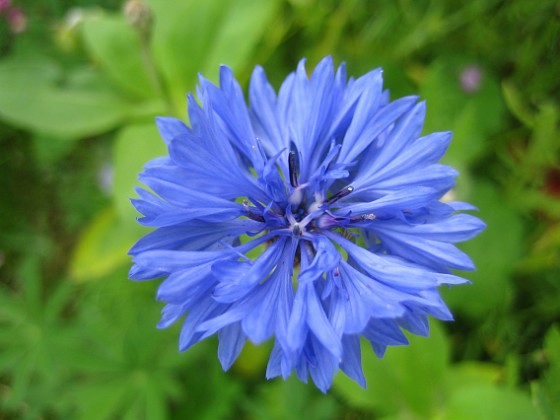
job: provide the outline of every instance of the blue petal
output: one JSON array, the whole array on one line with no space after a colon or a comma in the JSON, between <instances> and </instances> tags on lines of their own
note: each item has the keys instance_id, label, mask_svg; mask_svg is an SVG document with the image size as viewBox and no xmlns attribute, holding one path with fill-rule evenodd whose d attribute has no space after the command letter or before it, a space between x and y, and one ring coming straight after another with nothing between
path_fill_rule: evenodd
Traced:
<instances>
[{"instance_id":1,"label":"blue petal","mask_svg":"<svg viewBox=\"0 0 560 420\"><path fill-rule=\"evenodd\" d=\"M377 108L382 102L381 92L374 92L376 102L373 109L376 113L372 115L365 115L362 129L357 133L347 133L343 141L343 152L341 152L340 161L349 162L357 158L359 154L363 151L370 145L401 116L410 109L416 102L418 98L414 96L405 97L395 101L377 111ZM355 113L361 112L359 103ZM361 100L367 101L367 97ZM349 131L353 128L351 124ZM371 162L376 164L376 161Z\"/></svg>"},{"instance_id":2,"label":"blue petal","mask_svg":"<svg viewBox=\"0 0 560 420\"><path fill-rule=\"evenodd\" d=\"M479 210L477 207L471 204L463 202L448 202L446 204L452 207L454 211L464 211L475 210L475 211Z\"/></svg>"},{"instance_id":3,"label":"blue petal","mask_svg":"<svg viewBox=\"0 0 560 420\"><path fill-rule=\"evenodd\" d=\"M207 319L222 313L227 306L213 301L210 297L206 297L195 304L189 311L182 328L179 340L179 347L180 351L184 351L204 338L202 333L197 330L200 323Z\"/></svg>"},{"instance_id":4,"label":"blue petal","mask_svg":"<svg viewBox=\"0 0 560 420\"><path fill-rule=\"evenodd\" d=\"M332 355L338 359L342 356L342 344L339 337L332 327L329 320L326 315L324 308L320 301L314 286L315 285L309 283L298 286L304 288L304 294L306 299L307 313L307 324L318 340Z\"/></svg>"},{"instance_id":5,"label":"blue petal","mask_svg":"<svg viewBox=\"0 0 560 420\"><path fill-rule=\"evenodd\" d=\"M234 261L216 264L212 267L212 272L219 282L214 290L213 295L216 300L225 303L232 303L244 297L270 274L279 261L282 256L282 250L285 248L286 238L280 237L259 256L254 263Z\"/></svg>"},{"instance_id":6,"label":"blue petal","mask_svg":"<svg viewBox=\"0 0 560 420\"><path fill-rule=\"evenodd\" d=\"M266 373L266 378L271 379L282 375L281 366L283 355L282 349L277 341L275 343L268 361Z\"/></svg>"},{"instance_id":7,"label":"blue petal","mask_svg":"<svg viewBox=\"0 0 560 420\"><path fill-rule=\"evenodd\" d=\"M301 154L301 170L300 177L302 182L306 181L316 168L322 156L322 152L328 145L331 139L325 139L334 110L334 69L331 57L327 57L317 65L310 80L308 80L303 59L299 64L295 75L289 111L291 125L293 140Z\"/></svg>"},{"instance_id":8,"label":"blue petal","mask_svg":"<svg viewBox=\"0 0 560 420\"><path fill-rule=\"evenodd\" d=\"M133 257L133 261L141 266L148 267L168 273L172 273L176 271L200 266L201 265L235 257L236 255L233 251L225 249L218 251L188 251L166 250L156 250L148 251L138 254Z\"/></svg>"},{"instance_id":9,"label":"blue petal","mask_svg":"<svg viewBox=\"0 0 560 420\"><path fill-rule=\"evenodd\" d=\"M335 356L326 348L312 335L308 344L315 360L315 363L307 363L309 373L318 389L325 393L327 392L331 385L335 374L339 366L339 359Z\"/></svg>"},{"instance_id":10,"label":"blue petal","mask_svg":"<svg viewBox=\"0 0 560 420\"><path fill-rule=\"evenodd\" d=\"M132 255L151 250L193 250L191 251L203 250L212 244L226 237L236 237L247 232L255 232L259 230L260 223L250 220L241 220L238 219L227 222L217 223L210 223L198 220L191 221L183 225L159 228L143 237L129 250L129 254Z\"/></svg>"},{"instance_id":11,"label":"blue petal","mask_svg":"<svg viewBox=\"0 0 560 420\"><path fill-rule=\"evenodd\" d=\"M307 324L307 314L308 310L307 303L307 297L306 288L302 285L298 285L295 295L287 329L289 333L286 338L286 342L285 349L288 353L289 358L290 370L297 362L296 357L299 357L307 338L309 332L309 328Z\"/></svg>"},{"instance_id":12,"label":"blue petal","mask_svg":"<svg viewBox=\"0 0 560 420\"><path fill-rule=\"evenodd\" d=\"M188 128L183 121L172 117L156 117L156 123L159 130L161 136L167 145L178 136L187 132Z\"/></svg>"},{"instance_id":13,"label":"blue petal","mask_svg":"<svg viewBox=\"0 0 560 420\"><path fill-rule=\"evenodd\" d=\"M383 79L381 70L378 69L377 74L373 75L371 83L364 91L359 98L352 120L345 134L342 145L342 149L339 158L341 162L352 162L377 136L375 135L361 135L366 131L368 126L374 121L379 126L380 132L386 127L382 127L378 119L374 117L381 103L381 96ZM393 121L392 119L388 124Z\"/></svg>"},{"instance_id":14,"label":"blue petal","mask_svg":"<svg viewBox=\"0 0 560 420\"><path fill-rule=\"evenodd\" d=\"M277 162L284 150L282 150L270 159L268 159L262 170L258 171L259 175L259 181L261 185L273 202L279 204L286 203L288 198L286 191L286 187L276 167Z\"/></svg>"},{"instance_id":15,"label":"blue petal","mask_svg":"<svg viewBox=\"0 0 560 420\"><path fill-rule=\"evenodd\" d=\"M479 234L487 226L481 220L473 216L465 214L457 214L441 219L441 218L429 223L411 225L396 221L385 221L374 228L389 232L394 232L394 234L416 236L427 239L454 243L468 240Z\"/></svg>"},{"instance_id":16,"label":"blue petal","mask_svg":"<svg viewBox=\"0 0 560 420\"><path fill-rule=\"evenodd\" d=\"M448 268L470 271L475 269L473 262L466 254L458 249L453 245L448 243L426 239L421 236L413 235L393 234L378 228L377 233L387 250L394 254L426 266L444 270Z\"/></svg>"},{"instance_id":17,"label":"blue petal","mask_svg":"<svg viewBox=\"0 0 560 420\"><path fill-rule=\"evenodd\" d=\"M138 264L134 264L131 268L128 275L131 280L143 281L147 280L151 280L156 278L165 276L169 272L156 269L149 267L145 267Z\"/></svg>"},{"instance_id":18,"label":"blue petal","mask_svg":"<svg viewBox=\"0 0 560 420\"><path fill-rule=\"evenodd\" d=\"M329 296L329 310L328 317L333 328L339 336L343 335L346 324L347 305L349 304L349 298L345 287L344 287L341 279L340 270L333 270L327 274L327 284L323 292L322 298L326 300Z\"/></svg>"},{"instance_id":19,"label":"blue petal","mask_svg":"<svg viewBox=\"0 0 560 420\"><path fill-rule=\"evenodd\" d=\"M427 167L386 179L365 188L366 191L376 192L382 192L391 191L407 187L420 186L425 186L439 190L441 195L454 186L458 172L454 169L445 165L435 164Z\"/></svg>"},{"instance_id":20,"label":"blue petal","mask_svg":"<svg viewBox=\"0 0 560 420\"><path fill-rule=\"evenodd\" d=\"M213 222L227 220L231 220L239 216L243 215L243 211L239 208L215 208L183 209L169 209L153 217L146 217L138 219L139 223L145 226L154 227L166 227L185 223L197 219L203 220L209 222Z\"/></svg>"},{"instance_id":21,"label":"blue petal","mask_svg":"<svg viewBox=\"0 0 560 420\"><path fill-rule=\"evenodd\" d=\"M420 102L399 118L383 143L378 149L374 159L370 161L365 161L361 168L358 176L362 177L366 174L374 173L397 158L403 151L419 137L423 125L425 113L425 102Z\"/></svg>"},{"instance_id":22,"label":"blue petal","mask_svg":"<svg viewBox=\"0 0 560 420\"><path fill-rule=\"evenodd\" d=\"M335 101L336 96L334 91L335 87L334 68L332 59L329 55L319 62L314 70L310 81L311 97L310 109L305 122L306 131L303 134L303 144L297 144L302 151L303 161L308 163L308 165L304 165L301 171L301 176L304 181L316 168L320 158L330 141L326 136L332 120L335 105L337 105Z\"/></svg>"},{"instance_id":23,"label":"blue petal","mask_svg":"<svg viewBox=\"0 0 560 420\"><path fill-rule=\"evenodd\" d=\"M383 255L378 255L362 248L347 240L337 235L328 232L329 237L334 240L342 246L363 270L378 281L402 291L415 292L436 287L442 284L454 284L467 282L465 280L455 276L431 272L420 267L415 267L404 262L399 263L397 259L388 257Z\"/></svg>"},{"instance_id":24,"label":"blue petal","mask_svg":"<svg viewBox=\"0 0 560 420\"><path fill-rule=\"evenodd\" d=\"M151 219L163 212L169 211L174 208L167 203L157 197L153 194L147 191L137 187L135 187L135 190L140 197L141 198L135 199L131 199L131 202L135 208L138 212L145 216L146 219ZM141 222L142 218L138 219L138 221Z\"/></svg>"},{"instance_id":25,"label":"blue petal","mask_svg":"<svg viewBox=\"0 0 560 420\"><path fill-rule=\"evenodd\" d=\"M409 343L406 337L399 327L395 320L389 319L390 320L380 319L372 319L363 333L364 337L369 340L376 355L381 358L384 354L385 348L389 345L395 346L400 345L406 345Z\"/></svg>"},{"instance_id":26,"label":"blue petal","mask_svg":"<svg viewBox=\"0 0 560 420\"><path fill-rule=\"evenodd\" d=\"M189 306L203 297L208 294L208 290L213 286L214 281L211 277L210 264L205 264L187 269L171 273L161 284L158 289L157 295L157 299L167 303L178 304Z\"/></svg>"},{"instance_id":27,"label":"blue petal","mask_svg":"<svg viewBox=\"0 0 560 420\"><path fill-rule=\"evenodd\" d=\"M444 321L452 321L453 317L449 309L439 294L437 290L434 289L430 290L426 290L419 293L423 300L408 301L406 304L412 311L428 315Z\"/></svg>"},{"instance_id":28,"label":"blue petal","mask_svg":"<svg viewBox=\"0 0 560 420\"><path fill-rule=\"evenodd\" d=\"M300 284L309 282L315 280L338 265L340 258L340 254L334 245L325 237L317 235L313 235L313 242L315 250L315 256L311 264L301 271L298 277L298 281Z\"/></svg>"},{"instance_id":29,"label":"blue petal","mask_svg":"<svg viewBox=\"0 0 560 420\"><path fill-rule=\"evenodd\" d=\"M205 161L199 166L196 161L190 161L188 165L195 166L197 168L186 168L178 165L170 159L164 161L160 158L151 161L144 167L144 171L140 175L140 179L157 179L171 183L175 183L187 188L192 191L198 192L209 195L218 196L223 199L232 200L240 197L240 191L234 189L226 190L220 183L220 177L225 178L224 174L214 176L213 172L216 168L206 169L212 162ZM243 184L249 181L248 191L254 191L258 186L251 180L249 175L242 175L243 171L238 171L237 176L240 177L236 180ZM172 142L173 153L177 151L176 147L186 147L190 144L181 144L186 140L180 136ZM227 182L232 182L232 179L236 179L236 173L231 173L227 178ZM182 159L176 156L177 160Z\"/></svg>"},{"instance_id":30,"label":"blue petal","mask_svg":"<svg viewBox=\"0 0 560 420\"><path fill-rule=\"evenodd\" d=\"M252 115L256 133L260 133L263 147L269 156L273 156L280 151L288 147L285 125L281 124L278 118L277 113L276 95L273 88L268 82L266 75L262 67L258 66L254 69L251 79L249 94Z\"/></svg>"},{"instance_id":31,"label":"blue petal","mask_svg":"<svg viewBox=\"0 0 560 420\"><path fill-rule=\"evenodd\" d=\"M259 343L269 339L274 333L278 338L286 337L289 315L293 300L293 291L291 283L291 273L293 261L289 256L291 252L290 246L286 246L282 254L279 265L265 282L257 286L252 293L232 304L224 313L217 317L206 321L199 326L199 331L203 332L204 337L211 335L222 328L235 322L241 321L244 333L255 343Z\"/></svg>"},{"instance_id":32,"label":"blue petal","mask_svg":"<svg viewBox=\"0 0 560 420\"><path fill-rule=\"evenodd\" d=\"M281 340L285 340L289 319L292 304L294 295L291 283L291 262L286 261L280 264L286 266L278 268L253 296L254 298L247 301L249 303L246 314L242 321L243 330L254 343L259 343L269 339L274 333Z\"/></svg>"},{"instance_id":33,"label":"blue petal","mask_svg":"<svg viewBox=\"0 0 560 420\"><path fill-rule=\"evenodd\" d=\"M191 94L189 98L189 114L191 118L192 129L171 141L169 148L171 158L177 165L188 170L190 175L189 182L195 185L197 190L225 197L233 192L237 192L237 196L252 196L260 200L267 201L267 198L257 185L249 170L228 140L228 136L218 124L213 116L212 106L207 97L202 98L206 107L203 111Z\"/></svg>"},{"instance_id":34,"label":"blue petal","mask_svg":"<svg viewBox=\"0 0 560 420\"><path fill-rule=\"evenodd\" d=\"M359 336L355 335L345 335L342 339L344 356L340 365L341 370L352 379L358 383L361 387L366 388L366 380L362 370L361 351L361 346Z\"/></svg>"},{"instance_id":35,"label":"blue petal","mask_svg":"<svg viewBox=\"0 0 560 420\"><path fill-rule=\"evenodd\" d=\"M218 354L219 359L224 370L227 371L238 357L242 350L246 341L246 337L241 328L240 323L234 323L227 327L226 327L219 331L218 335L219 339Z\"/></svg>"},{"instance_id":36,"label":"blue petal","mask_svg":"<svg viewBox=\"0 0 560 420\"><path fill-rule=\"evenodd\" d=\"M339 89L344 91L339 100L339 105L333 120L330 131L327 138L338 138L344 135L344 134L352 122L358 101L365 90L369 89L376 80L381 69L376 69L371 71L355 80L352 79L346 82L346 71L345 66L341 65L336 76L336 83ZM385 101L381 100L381 105L385 105Z\"/></svg>"},{"instance_id":37,"label":"blue petal","mask_svg":"<svg viewBox=\"0 0 560 420\"><path fill-rule=\"evenodd\" d=\"M341 265L341 272L340 276L344 289L344 293L341 298L341 305L345 311L343 332L346 334L358 334L362 332L371 318L372 317L389 317L394 318L402 315L404 309L400 303L404 300L410 298L408 295L394 291L366 276L353 268L346 263Z\"/></svg>"},{"instance_id":38,"label":"blue petal","mask_svg":"<svg viewBox=\"0 0 560 420\"><path fill-rule=\"evenodd\" d=\"M226 66L220 66L220 88L211 83L202 77L200 77L201 86L208 97L212 109L221 120L223 128L229 139L244 156L251 162L253 167L258 170L262 167L262 160L258 151L257 140L252 128L249 116L242 91L238 83L234 78L231 69Z\"/></svg>"},{"instance_id":39,"label":"blue petal","mask_svg":"<svg viewBox=\"0 0 560 420\"><path fill-rule=\"evenodd\" d=\"M408 311L402 318L398 320L399 325L414 334L426 337L429 336L429 322L426 316L415 311Z\"/></svg>"},{"instance_id":40,"label":"blue petal","mask_svg":"<svg viewBox=\"0 0 560 420\"><path fill-rule=\"evenodd\" d=\"M167 304L162 310L162 317L160 321L157 325L157 328L163 329L168 327L175 323L178 319L184 315L187 309L185 305L179 304L180 305L171 304Z\"/></svg>"},{"instance_id":41,"label":"blue petal","mask_svg":"<svg viewBox=\"0 0 560 420\"><path fill-rule=\"evenodd\" d=\"M438 162L446 151L451 141L451 132L434 133L416 140L390 161L382 165L376 160L373 165L374 169L369 171L371 175L368 179L370 183L378 183L382 181L397 177L408 172L413 172Z\"/></svg>"},{"instance_id":42,"label":"blue petal","mask_svg":"<svg viewBox=\"0 0 560 420\"><path fill-rule=\"evenodd\" d=\"M374 213L380 210L395 210L400 211L417 209L426 206L436 199L440 196L440 192L433 188L418 186L408 187L389 193L382 197L370 202L351 203L342 206L340 210L334 212L334 214L342 216L350 212L354 215L358 215Z\"/></svg>"}]
</instances>

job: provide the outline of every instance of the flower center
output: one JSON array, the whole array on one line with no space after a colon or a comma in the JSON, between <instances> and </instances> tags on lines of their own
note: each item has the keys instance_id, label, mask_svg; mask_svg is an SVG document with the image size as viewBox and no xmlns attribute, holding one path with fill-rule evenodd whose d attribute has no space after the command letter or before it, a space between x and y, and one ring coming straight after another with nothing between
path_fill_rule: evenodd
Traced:
<instances>
[{"instance_id":1,"label":"flower center","mask_svg":"<svg viewBox=\"0 0 560 420\"><path fill-rule=\"evenodd\" d=\"M363 219L349 216L335 216L331 211L338 201L352 193L354 189L353 185L346 186L328 197L325 179L315 178L300 184L298 155L293 146L288 155L288 177L289 185L284 184L287 191L286 199L269 203L261 203L250 200L253 205L249 205L249 199L243 202L246 217L266 224L265 230L271 231L276 230L283 231L294 236L302 236L309 232L314 232L333 229L338 227L343 228L349 227L350 223ZM328 166L332 165L332 158Z\"/></svg>"}]
</instances>

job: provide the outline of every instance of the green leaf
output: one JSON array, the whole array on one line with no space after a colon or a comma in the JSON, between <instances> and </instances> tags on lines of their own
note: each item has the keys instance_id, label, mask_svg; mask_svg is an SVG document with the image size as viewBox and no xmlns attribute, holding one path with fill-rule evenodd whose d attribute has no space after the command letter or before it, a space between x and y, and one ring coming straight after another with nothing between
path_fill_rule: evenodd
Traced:
<instances>
[{"instance_id":1,"label":"green leaf","mask_svg":"<svg viewBox=\"0 0 560 420\"><path fill-rule=\"evenodd\" d=\"M166 146L160 136L155 122L149 123L130 125L123 128L116 137L113 153L115 175L114 176L114 203L121 222L130 226L137 226L136 219L139 215L130 202L130 198L135 197L134 187L142 185L137 180L139 174L145 164L152 159L167 154Z\"/></svg>"},{"instance_id":2,"label":"green leaf","mask_svg":"<svg viewBox=\"0 0 560 420\"><path fill-rule=\"evenodd\" d=\"M378 359L372 352L369 345L363 345L363 367L367 382L367 388L363 389L343 374L339 374L335 379L334 390L344 398L349 405L362 409L371 410L382 415L393 415L406 412L413 412L421 418L429 418L436 410L438 401L443 393L443 381L448 362L448 349L445 335L438 323L431 321L431 333L429 338L419 337L408 334L410 345L402 347L389 347L383 359Z\"/></svg>"},{"instance_id":3,"label":"green leaf","mask_svg":"<svg viewBox=\"0 0 560 420\"><path fill-rule=\"evenodd\" d=\"M122 16L105 16L93 18L84 21L82 28L85 45L89 52L100 65L110 79L125 92L130 95L141 98L150 98L158 95L154 80L149 77L150 60L148 51L143 49L139 36L131 26L125 22Z\"/></svg>"},{"instance_id":4,"label":"green leaf","mask_svg":"<svg viewBox=\"0 0 560 420\"><path fill-rule=\"evenodd\" d=\"M248 59L270 23L272 17L280 2L276 0L263 1L259 0L222 1L220 0L172 2L165 0L150 0L155 14L155 22L152 43L152 50L157 64L165 79L168 92L179 115L183 114L186 93L193 90L197 73L201 72L205 77L215 81L220 64L226 64L236 71L242 70L248 63Z\"/></svg>"},{"instance_id":5,"label":"green leaf","mask_svg":"<svg viewBox=\"0 0 560 420\"><path fill-rule=\"evenodd\" d=\"M502 378L503 372L503 368L495 364L470 361L465 361L451 366L447 372L445 381L446 385L445 388L447 393L450 394L457 392L466 387L470 387L494 385Z\"/></svg>"},{"instance_id":6,"label":"green leaf","mask_svg":"<svg viewBox=\"0 0 560 420\"><path fill-rule=\"evenodd\" d=\"M528 396L518 390L499 388L495 386L485 385L487 386L468 386L453 395L446 405L443 417L443 419L454 420L488 419L495 420L535 420L539 418Z\"/></svg>"},{"instance_id":7,"label":"green leaf","mask_svg":"<svg viewBox=\"0 0 560 420\"><path fill-rule=\"evenodd\" d=\"M114 94L101 77L90 74L90 78L96 78L95 83L85 84L70 77L62 83L62 75L59 68L48 60L36 58L32 59L16 58L0 63L0 118L13 125L24 129L41 133L48 136L70 139L76 139L102 133L115 127L127 117L131 106Z\"/></svg>"}]
</instances>

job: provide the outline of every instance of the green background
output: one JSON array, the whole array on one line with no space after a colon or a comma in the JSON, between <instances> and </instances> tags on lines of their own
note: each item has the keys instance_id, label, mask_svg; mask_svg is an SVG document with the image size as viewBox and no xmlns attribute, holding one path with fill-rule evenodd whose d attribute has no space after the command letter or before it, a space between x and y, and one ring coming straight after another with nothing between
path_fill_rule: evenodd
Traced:
<instances>
[{"instance_id":1,"label":"green background","mask_svg":"<svg viewBox=\"0 0 560 420\"><path fill-rule=\"evenodd\" d=\"M150 15L133 14L133 1L126 18L120 1L12 0L26 15L27 29L14 35L5 12L0 17L0 418L13 419L229 419L560 419L560 6L557 1L428 0L148 0ZM215 81L219 64L229 64L245 89L253 66L262 64L276 89L303 56L311 69L325 54L347 63L349 75L358 76L381 65L392 98L418 93L428 102L425 132L454 130L454 141L444 160L461 171L454 198L475 203L489 228L477 238L461 246L475 261L478 271L465 274L474 284L441 291L456 317L455 323L433 323L430 339L411 337L411 346L389 349L381 361L364 345L363 364L369 386L365 391L340 374L327 395L295 380L264 380L270 345L247 346L229 373L222 372L217 359L217 339L206 340L185 353L177 353L179 327L156 330L162 304L154 299L157 282L132 283L126 279L130 261L125 252L146 231L135 223L136 214L130 203L138 172L149 159L167 153L154 125L155 115L172 115L186 119L185 94L195 89L198 71ZM480 82L468 90L460 80L472 71L480 75Z\"/></svg>"}]
</instances>

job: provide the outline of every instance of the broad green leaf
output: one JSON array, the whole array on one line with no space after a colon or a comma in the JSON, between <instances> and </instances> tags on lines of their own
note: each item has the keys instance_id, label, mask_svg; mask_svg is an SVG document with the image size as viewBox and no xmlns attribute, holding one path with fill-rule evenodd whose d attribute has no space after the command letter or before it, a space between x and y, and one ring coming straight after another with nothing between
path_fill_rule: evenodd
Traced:
<instances>
[{"instance_id":1,"label":"broad green leaf","mask_svg":"<svg viewBox=\"0 0 560 420\"><path fill-rule=\"evenodd\" d=\"M446 420L468 420L477 419L500 420L537 420L539 417L528 396L518 390L502 388L488 385L484 386L469 386L465 387L453 395L447 403L442 418Z\"/></svg>"},{"instance_id":2,"label":"broad green leaf","mask_svg":"<svg viewBox=\"0 0 560 420\"><path fill-rule=\"evenodd\" d=\"M121 223L137 226L136 219L139 215L130 202L130 198L137 197L133 187L142 185L137 180L139 174L145 164L152 159L167 154L166 146L160 136L155 122L125 126L117 135L114 146L113 153L115 175L114 176L114 203Z\"/></svg>"},{"instance_id":3,"label":"broad green leaf","mask_svg":"<svg viewBox=\"0 0 560 420\"><path fill-rule=\"evenodd\" d=\"M109 273L129 260L127 252L139 235L139 228L121 223L114 209L110 207L99 213L82 234L72 256L70 264L70 276L77 281L93 280Z\"/></svg>"},{"instance_id":4,"label":"broad green leaf","mask_svg":"<svg viewBox=\"0 0 560 420\"><path fill-rule=\"evenodd\" d=\"M342 374L337 375L334 384L334 391L342 396L350 406L373 411L382 415L393 415L406 412L413 413L420 418L428 418L437 409L437 404L444 392L444 377L448 362L448 350L446 338L439 324L431 321L431 333L429 338L419 337L408 334L410 345L401 347L389 347L383 359L378 359L371 350L369 344L363 343L362 348L363 369L367 382L367 388L363 389L354 382Z\"/></svg>"},{"instance_id":5,"label":"broad green leaf","mask_svg":"<svg viewBox=\"0 0 560 420\"><path fill-rule=\"evenodd\" d=\"M166 81L166 87L178 115L184 115L186 92L193 91L196 81L196 76L199 72L215 82L220 64L226 64L238 72L248 65L249 57L267 28L273 15L279 4L279 0L262 1L254 0L225 1L221 0L170 2L166 0L150 0L155 14L155 21L152 42L152 49L156 62Z\"/></svg>"},{"instance_id":6,"label":"broad green leaf","mask_svg":"<svg viewBox=\"0 0 560 420\"><path fill-rule=\"evenodd\" d=\"M503 368L495 364L470 361L465 361L451 366L447 371L445 381L446 384L445 389L447 394L452 394L466 387L471 387L493 385L497 384L502 377L503 373Z\"/></svg>"},{"instance_id":7,"label":"broad green leaf","mask_svg":"<svg viewBox=\"0 0 560 420\"><path fill-rule=\"evenodd\" d=\"M518 214L504 199L492 184L481 182L477 182L472 184L472 196L467 200L476 206L481 210L473 214L479 217L487 224L487 228L478 236L461 245L461 249L465 251L473 260L476 266L476 271L462 274L474 283L449 289L441 288L442 293L447 303L453 311L458 310L476 317L487 317L489 312L504 310L507 306L511 296L510 276L521 255L522 249L523 226Z\"/></svg>"},{"instance_id":8,"label":"broad green leaf","mask_svg":"<svg viewBox=\"0 0 560 420\"><path fill-rule=\"evenodd\" d=\"M224 14L217 32L213 38L211 48L207 53L204 60L204 73L209 78L217 77L219 64L226 64L234 69L242 69L247 65L247 61L260 38L270 25L270 21L279 4L278 0L270 0L265 2L257 0L244 0L240 1L230 2ZM223 5L224 1L216 1L217 4Z\"/></svg>"},{"instance_id":9,"label":"broad green leaf","mask_svg":"<svg viewBox=\"0 0 560 420\"><path fill-rule=\"evenodd\" d=\"M18 127L50 136L68 139L76 139L102 133L115 127L125 119L130 111L130 105L112 92L109 86L97 75L95 85L79 84L69 76L62 84L62 74L57 66L47 60L18 58L0 63L0 119Z\"/></svg>"},{"instance_id":10,"label":"broad green leaf","mask_svg":"<svg viewBox=\"0 0 560 420\"><path fill-rule=\"evenodd\" d=\"M122 16L112 16L106 15L100 17L92 18L85 21L82 28L85 45L89 52L100 65L110 79L126 93L135 97L144 98L150 98L158 95L155 78L158 76L152 72L151 77L149 69L153 66L146 46L142 46L138 33L126 22Z\"/></svg>"}]
</instances>

